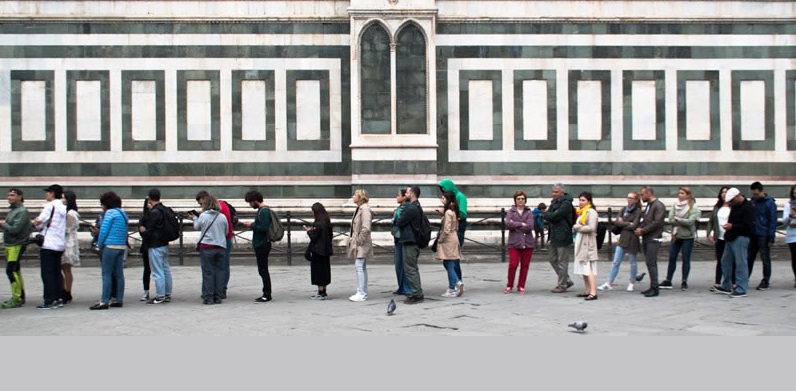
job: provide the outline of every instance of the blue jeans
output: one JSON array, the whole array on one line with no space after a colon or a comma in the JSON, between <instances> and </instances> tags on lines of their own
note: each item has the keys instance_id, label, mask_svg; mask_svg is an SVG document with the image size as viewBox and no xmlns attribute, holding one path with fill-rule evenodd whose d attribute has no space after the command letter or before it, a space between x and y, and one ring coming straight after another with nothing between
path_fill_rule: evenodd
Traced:
<instances>
[{"instance_id":1,"label":"blue jeans","mask_svg":"<svg viewBox=\"0 0 796 391\"><path fill-rule=\"evenodd\" d=\"M148 249L153 280L155 280L156 292L156 297L163 297L172 293L172 274L171 276L168 254L168 246L162 246L160 247L152 248Z\"/></svg>"},{"instance_id":2,"label":"blue jeans","mask_svg":"<svg viewBox=\"0 0 796 391\"><path fill-rule=\"evenodd\" d=\"M666 281L671 282L676 269L678 253L682 250L683 267L682 268L682 282L687 282L690 271L690 263L694 240L695 239L675 239L670 244L669 260L667 272Z\"/></svg>"},{"instance_id":3,"label":"blue jeans","mask_svg":"<svg viewBox=\"0 0 796 391\"><path fill-rule=\"evenodd\" d=\"M464 240L465 236L465 232L467 228L467 223L466 219L460 219L458 222L458 226L457 235L459 242L460 248L460 252L463 248ZM460 262L457 261L455 268L456 273L459 280L462 280L462 273L460 265Z\"/></svg>"},{"instance_id":4,"label":"blue jeans","mask_svg":"<svg viewBox=\"0 0 796 391\"><path fill-rule=\"evenodd\" d=\"M124 294L124 282L123 267L125 250L119 249L104 248L102 251L101 262L102 290L101 303L108 303L110 300L114 283L116 286L116 301L123 304Z\"/></svg>"},{"instance_id":5,"label":"blue jeans","mask_svg":"<svg viewBox=\"0 0 796 391\"><path fill-rule=\"evenodd\" d=\"M368 291L367 286L368 282L368 278L365 258L355 258L355 268L357 275L357 294L363 296L367 296Z\"/></svg>"},{"instance_id":6,"label":"blue jeans","mask_svg":"<svg viewBox=\"0 0 796 391\"><path fill-rule=\"evenodd\" d=\"M456 273L456 267L460 264L460 260L444 260L443 265L446 270L448 278L449 283L449 287L452 291L456 288L456 284L461 281Z\"/></svg>"},{"instance_id":7,"label":"blue jeans","mask_svg":"<svg viewBox=\"0 0 796 391\"><path fill-rule=\"evenodd\" d=\"M609 276L608 281L612 283L614 282L618 274L620 266L625 254L625 248L616 245L614 258L612 263L612 267ZM638 270L637 261L637 253L627 253L630 264L630 282L635 283L637 275Z\"/></svg>"},{"instance_id":8,"label":"blue jeans","mask_svg":"<svg viewBox=\"0 0 796 391\"><path fill-rule=\"evenodd\" d=\"M403 259L403 245L399 243L397 238L394 239L395 244L394 259L397 280L398 286L397 293L407 295L411 294L411 289L407 280L405 276L404 270Z\"/></svg>"},{"instance_id":9,"label":"blue jeans","mask_svg":"<svg viewBox=\"0 0 796 391\"><path fill-rule=\"evenodd\" d=\"M735 282L736 286L735 290L740 293L746 293L748 286L748 269L746 260L748 253L749 237L741 236L731 241L726 241L725 247L725 251L722 258L722 269L723 275L722 288L731 292L732 288L731 282L733 265L735 265Z\"/></svg>"},{"instance_id":10,"label":"blue jeans","mask_svg":"<svg viewBox=\"0 0 796 391\"><path fill-rule=\"evenodd\" d=\"M209 300L220 299L223 292L224 270L225 249L215 248L213 249L204 249L200 251L200 256L202 276L202 299Z\"/></svg>"},{"instance_id":11,"label":"blue jeans","mask_svg":"<svg viewBox=\"0 0 796 391\"><path fill-rule=\"evenodd\" d=\"M226 294L228 284L230 277L230 255L233 242L233 238L226 239L226 246L224 259L223 264L223 288L222 292Z\"/></svg>"}]
</instances>

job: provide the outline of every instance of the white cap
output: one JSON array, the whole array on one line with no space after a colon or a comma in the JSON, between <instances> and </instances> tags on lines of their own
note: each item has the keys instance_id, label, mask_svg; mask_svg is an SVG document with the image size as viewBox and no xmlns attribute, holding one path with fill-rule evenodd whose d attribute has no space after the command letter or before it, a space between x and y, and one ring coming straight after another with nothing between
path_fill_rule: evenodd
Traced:
<instances>
[{"instance_id":1,"label":"white cap","mask_svg":"<svg viewBox=\"0 0 796 391\"><path fill-rule=\"evenodd\" d=\"M725 197L725 202L729 203L731 200L740 194L740 191L736 188L731 188L726 192Z\"/></svg>"}]
</instances>

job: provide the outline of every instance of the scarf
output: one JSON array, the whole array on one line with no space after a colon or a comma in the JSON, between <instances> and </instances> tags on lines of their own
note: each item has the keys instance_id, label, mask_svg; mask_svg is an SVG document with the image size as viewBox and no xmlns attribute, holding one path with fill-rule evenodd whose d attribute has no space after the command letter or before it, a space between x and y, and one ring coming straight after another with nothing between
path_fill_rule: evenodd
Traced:
<instances>
[{"instance_id":1,"label":"scarf","mask_svg":"<svg viewBox=\"0 0 796 391\"><path fill-rule=\"evenodd\" d=\"M635 211L636 207L636 205L631 206L633 207L625 207L625 209L623 213L623 218L626 219L629 215Z\"/></svg>"},{"instance_id":2,"label":"scarf","mask_svg":"<svg viewBox=\"0 0 796 391\"><path fill-rule=\"evenodd\" d=\"M688 203L688 200L680 201L678 200L675 206L675 217L684 218L691 209ZM675 225L673 229L672 235L676 237L678 230L678 226Z\"/></svg>"},{"instance_id":3,"label":"scarf","mask_svg":"<svg viewBox=\"0 0 796 391\"><path fill-rule=\"evenodd\" d=\"M587 211L591 208L591 204L588 204L580 210L580 216L578 220L578 224L583 225L581 226L586 225L586 219Z\"/></svg>"}]
</instances>

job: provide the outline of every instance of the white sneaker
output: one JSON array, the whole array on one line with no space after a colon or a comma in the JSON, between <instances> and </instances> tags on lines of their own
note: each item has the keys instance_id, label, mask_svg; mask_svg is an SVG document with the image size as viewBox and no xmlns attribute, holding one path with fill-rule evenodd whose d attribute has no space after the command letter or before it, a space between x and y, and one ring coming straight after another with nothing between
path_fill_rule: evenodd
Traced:
<instances>
[{"instance_id":1,"label":"white sneaker","mask_svg":"<svg viewBox=\"0 0 796 391\"><path fill-rule=\"evenodd\" d=\"M456 292L451 290L449 287L446 291L441 294L442 297L456 297Z\"/></svg>"},{"instance_id":2,"label":"white sneaker","mask_svg":"<svg viewBox=\"0 0 796 391\"><path fill-rule=\"evenodd\" d=\"M597 288L598 290L603 291L609 291L613 289L612 285L611 285L606 282Z\"/></svg>"},{"instance_id":3,"label":"white sneaker","mask_svg":"<svg viewBox=\"0 0 796 391\"><path fill-rule=\"evenodd\" d=\"M361 295L357 293L349 297L349 300L355 302L362 302L366 301L367 297L367 295Z\"/></svg>"},{"instance_id":4,"label":"white sneaker","mask_svg":"<svg viewBox=\"0 0 796 391\"><path fill-rule=\"evenodd\" d=\"M634 290L634 285L632 282L628 284L626 291L629 292L633 292Z\"/></svg>"},{"instance_id":5,"label":"white sneaker","mask_svg":"<svg viewBox=\"0 0 796 391\"><path fill-rule=\"evenodd\" d=\"M455 293L457 297L462 295L464 292L464 286L463 282L460 281L456 283L456 288Z\"/></svg>"}]
</instances>

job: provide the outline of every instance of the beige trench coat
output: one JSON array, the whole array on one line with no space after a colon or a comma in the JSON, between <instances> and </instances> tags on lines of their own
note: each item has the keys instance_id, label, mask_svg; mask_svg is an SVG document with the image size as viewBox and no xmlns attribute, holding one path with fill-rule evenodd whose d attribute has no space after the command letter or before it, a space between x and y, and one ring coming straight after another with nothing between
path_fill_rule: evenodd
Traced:
<instances>
[{"instance_id":1,"label":"beige trench coat","mask_svg":"<svg viewBox=\"0 0 796 391\"><path fill-rule=\"evenodd\" d=\"M352 221L351 232L347 247L347 257L352 260L360 258L373 259L373 254L371 232L372 213L368 203L363 203L358 209Z\"/></svg>"},{"instance_id":2,"label":"beige trench coat","mask_svg":"<svg viewBox=\"0 0 796 391\"><path fill-rule=\"evenodd\" d=\"M577 234L575 241L575 260L583 262L586 261L598 261L598 256L597 241L596 237L598 221L598 213L592 208L587 211L586 225L579 225L580 216L575 222L574 229Z\"/></svg>"},{"instance_id":3,"label":"beige trench coat","mask_svg":"<svg viewBox=\"0 0 796 391\"><path fill-rule=\"evenodd\" d=\"M458 227L458 221L454 212L448 209L443 216L440 230L438 234L437 251L436 258L440 260L457 260L461 259L459 244L457 233Z\"/></svg>"}]
</instances>

